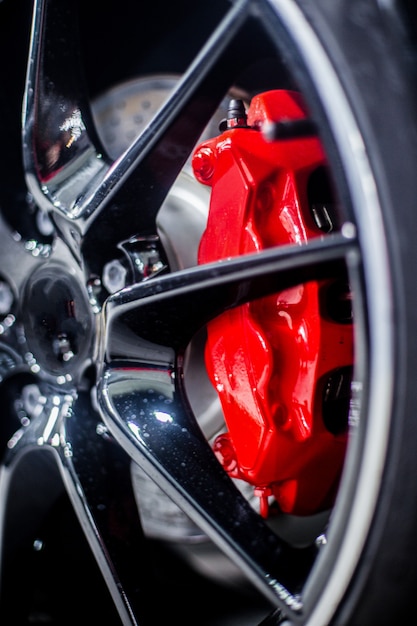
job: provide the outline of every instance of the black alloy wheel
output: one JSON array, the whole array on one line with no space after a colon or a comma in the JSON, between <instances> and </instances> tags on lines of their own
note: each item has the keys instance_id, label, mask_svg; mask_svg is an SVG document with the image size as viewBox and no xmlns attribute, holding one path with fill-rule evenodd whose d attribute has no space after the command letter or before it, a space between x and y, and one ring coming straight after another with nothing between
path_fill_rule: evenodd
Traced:
<instances>
[{"instance_id":1,"label":"black alloy wheel","mask_svg":"<svg viewBox=\"0 0 417 626\"><path fill-rule=\"evenodd\" d=\"M417 124L414 14L412 4L382 0L215 0L210 3L144 3L55 0L4 0L0 6L1 77L0 265L1 526L2 530L0 620L3 625L93 623L156 626L174 621L203 625L370 626L407 622L416 591L417 459L415 452L417 391L416 210ZM333 423L325 405L323 419L334 436L348 430L348 445L334 506L323 515L308 516L302 523L303 541L295 540L301 521L284 514L275 525L261 516L249 498L223 470L208 440L218 426L219 408L206 388L201 344L205 326L223 312L309 281L339 279L349 284L353 305L355 362L342 392L349 397L349 420ZM274 88L300 91L308 107L310 127L322 142L336 205L331 228L319 214L320 236L304 245L274 246L253 254L197 265L196 252L204 225L209 194L191 178L190 157L202 138L217 132L229 98L247 99ZM329 296L334 317L347 314L333 303L347 300L345 288ZM268 141L280 140L279 124L269 130Z\"/></svg>"}]
</instances>

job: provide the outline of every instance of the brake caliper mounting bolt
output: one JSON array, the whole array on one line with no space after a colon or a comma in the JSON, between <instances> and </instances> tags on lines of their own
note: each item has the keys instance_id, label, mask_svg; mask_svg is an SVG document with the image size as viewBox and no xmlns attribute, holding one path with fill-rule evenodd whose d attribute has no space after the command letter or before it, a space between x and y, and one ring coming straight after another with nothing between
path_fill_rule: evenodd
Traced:
<instances>
[{"instance_id":1,"label":"brake caliper mounting bolt","mask_svg":"<svg viewBox=\"0 0 417 626\"><path fill-rule=\"evenodd\" d=\"M208 184L214 173L215 169L216 157L214 152L209 146L203 146L195 152L192 159L192 165L194 173L198 181L204 184Z\"/></svg>"}]
</instances>

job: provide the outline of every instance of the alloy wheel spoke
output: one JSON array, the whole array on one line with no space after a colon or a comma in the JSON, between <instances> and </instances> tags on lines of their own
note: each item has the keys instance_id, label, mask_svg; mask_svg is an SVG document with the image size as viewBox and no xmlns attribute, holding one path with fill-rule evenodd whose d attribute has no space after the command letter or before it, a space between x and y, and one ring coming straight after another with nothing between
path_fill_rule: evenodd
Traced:
<instances>
[{"instance_id":1,"label":"alloy wheel spoke","mask_svg":"<svg viewBox=\"0 0 417 626\"><path fill-rule=\"evenodd\" d=\"M64 467L65 482L68 492L109 590L122 622L128 624L149 624L154 611L144 599L153 592L153 580L150 574L151 564L136 505L131 478L131 459L108 432L91 405L90 399L80 393L74 407L74 418L67 421L65 431L66 440L71 444L71 454ZM132 565L136 563L140 564L132 577ZM112 472L103 472L102 467L112 467Z\"/></svg>"},{"instance_id":2,"label":"alloy wheel spoke","mask_svg":"<svg viewBox=\"0 0 417 626\"><path fill-rule=\"evenodd\" d=\"M99 184L109 166L103 158L102 150L95 132L89 107L86 87L82 76L78 27L78 17L75 3L65 1L58 3L47 0L37 0L34 4L31 41L27 71L23 118L23 157L28 186L39 206L47 210L55 209L70 215L75 211L79 197ZM63 36L62 29L72 32Z\"/></svg>"},{"instance_id":3,"label":"alloy wheel spoke","mask_svg":"<svg viewBox=\"0 0 417 626\"><path fill-rule=\"evenodd\" d=\"M164 105L138 137L113 165L94 196L89 200L90 204L86 210L85 233L82 245L83 256L91 272L99 274L104 262L114 257L117 246L123 241L136 236L153 236L157 234L156 220L158 212L195 145L245 61L243 56L236 58L240 31L248 17L249 3L245 0L240 0L230 10L189 68L181 78Z\"/></svg>"},{"instance_id":4,"label":"alloy wheel spoke","mask_svg":"<svg viewBox=\"0 0 417 626\"><path fill-rule=\"evenodd\" d=\"M298 595L318 551L314 545L303 549L293 548L275 535L251 507L221 467L191 414L170 368L148 368L139 363L123 363L104 368L98 392L98 397L106 424L119 443L151 477L225 553L231 557L270 601L297 612L302 608Z\"/></svg>"},{"instance_id":5,"label":"alloy wheel spoke","mask_svg":"<svg viewBox=\"0 0 417 626\"><path fill-rule=\"evenodd\" d=\"M109 298L103 310L103 345L101 349L103 364L98 383L98 400L105 423L115 438L132 458L220 548L236 562L269 600L296 612L302 608L298 595L304 583L316 554L314 545L304 550L295 549L277 537L259 517L226 474L214 455L189 406L183 381L182 354L193 335L201 325L223 310L313 278L337 276L347 263L356 264L357 250L355 241L336 235L304 246L290 246L236 259L208 265L146 281L122 291ZM253 542L253 536L261 540Z\"/></svg>"},{"instance_id":6,"label":"alloy wheel spoke","mask_svg":"<svg viewBox=\"0 0 417 626\"><path fill-rule=\"evenodd\" d=\"M147 623L149 607L143 600L153 590L148 567L143 567L148 555L130 479L131 459L109 434L86 394L79 394L76 399L71 395L49 390L47 394L39 396L29 423L17 430L9 441L9 450L4 463L2 488L7 499L7 485L14 475L18 475L19 463L26 453L50 454L57 466L70 500L114 602L117 611L122 621L127 624ZM132 579L132 559L142 565ZM112 466L112 472L103 472L102 467ZM56 495L54 491L51 495L51 503Z\"/></svg>"},{"instance_id":7,"label":"alloy wheel spoke","mask_svg":"<svg viewBox=\"0 0 417 626\"><path fill-rule=\"evenodd\" d=\"M334 234L320 241L314 241L302 246L283 246L229 260L203 265L184 271L173 273L134 285L115 294L108 299L104 307L103 318L105 329L103 333L101 351L109 359L140 356L140 347L136 350L134 341L128 350L127 339L137 337L146 342L175 349L184 349L195 333L211 319L227 309L308 281L337 276L346 269L346 263L356 265L358 258L355 240Z\"/></svg>"},{"instance_id":8,"label":"alloy wheel spoke","mask_svg":"<svg viewBox=\"0 0 417 626\"><path fill-rule=\"evenodd\" d=\"M79 41L76 26L78 17L73 2L53 3L48 0L38 0L35 5L25 99L24 122L24 158L28 185L38 203L47 210L53 209L75 222L82 233L94 223L92 239L97 231L97 217L112 197L116 205L129 206L122 216L127 220L125 236L155 228L154 221L161 204L194 145L228 87L232 71L237 71L238 67L228 59L231 45L248 13L247 0L240 0L228 13L155 118L125 153L112 164L107 158L95 132L79 62ZM74 30L73 37L62 38L59 23ZM128 217L139 204L136 221L132 224ZM223 73L222 81L218 79L218 70L221 65ZM155 162L158 163L158 177L154 180Z\"/></svg>"}]
</instances>

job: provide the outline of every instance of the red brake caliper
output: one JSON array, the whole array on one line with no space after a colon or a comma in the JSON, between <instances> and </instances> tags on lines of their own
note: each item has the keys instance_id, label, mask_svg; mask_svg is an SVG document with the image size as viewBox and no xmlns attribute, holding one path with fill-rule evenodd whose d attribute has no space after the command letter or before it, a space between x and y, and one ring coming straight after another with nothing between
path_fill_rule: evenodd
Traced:
<instances>
[{"instance_id":1,"label":"red brake caliper","mask_svg":"<svg viewBox=\"0 0 417 626\"><path fill-rule=\"evenodd\" d=\"M210 378L219 395L228 431L218 436L214 443L214 451L228 473L253 485L260 500L260 512L265 517L277 510L300 515L311 514L332 506L345 454L353 352L352 323L348 304L348 315L339 313L351 296L343 276L340 282L318 281L303 284L228 311L209 323L207 328L206 363ZM306 112L299 94L283 90L274 90L255 96L246 114L241 101L232 101L224 133L199 145L193 156L193 167L196 179L212 188L207 226L200 243L199 263L210 262L285 244L303 244L331 229L333 225L328 209L324 204L312 206L311 185L318 173L325 171L325 156L317 137L291 138L267 142L261 129L265 123L306 119Z\"/></svg>"}]
</instances>

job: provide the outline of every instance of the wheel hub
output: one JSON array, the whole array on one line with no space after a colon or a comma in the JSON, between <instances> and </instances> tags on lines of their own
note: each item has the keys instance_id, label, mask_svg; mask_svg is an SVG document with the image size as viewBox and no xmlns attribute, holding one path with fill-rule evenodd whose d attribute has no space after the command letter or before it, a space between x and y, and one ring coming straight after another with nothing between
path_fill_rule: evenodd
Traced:
<instances>
[{"instance_id":1,"label":"wheel hub","mask_svg":"<svg viewBox=\"0 0 417 626\"><path fill-rule=\"evenodd\" d=\"M60 267L54 264L46 265L35 272L28 283L23 300L23 320L28 348L33 354L38 364L45 372L55 376L60 375L65 377L68 382L80 371L88 358L93 331L93 321L90 307L76 278L69 272L64 273Z\"/></svg>"}]
</instances>

